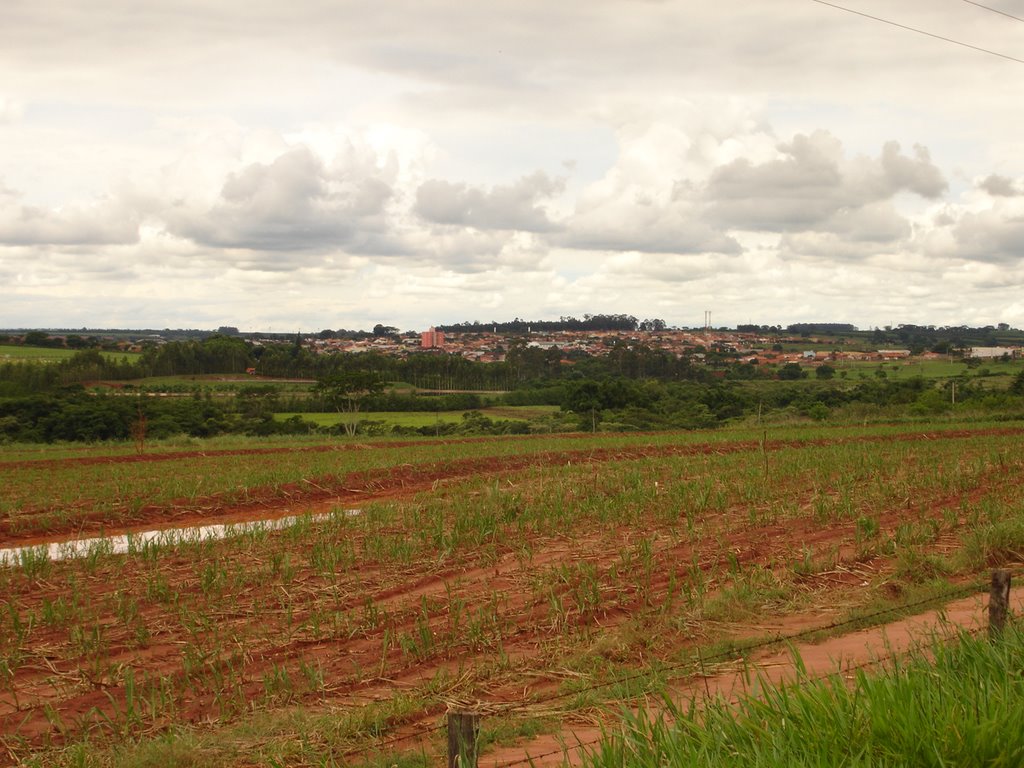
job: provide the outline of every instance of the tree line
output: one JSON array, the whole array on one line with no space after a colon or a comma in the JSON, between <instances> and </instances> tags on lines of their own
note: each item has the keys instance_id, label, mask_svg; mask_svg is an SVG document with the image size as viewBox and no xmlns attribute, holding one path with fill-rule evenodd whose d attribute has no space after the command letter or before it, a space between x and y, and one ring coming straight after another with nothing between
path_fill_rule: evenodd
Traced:
<instances>
[{"instance_id":1,"label":"tree line","mask_svg":"<svg viewBox=\"0 0 1024 768\"><path fill-rule=\"evenodd\" d=\"M345 427L319 428L297 416L285 421L274 418L274 413L309 410L358 410L363 420L357 430L364 434L500 434L531 429L520 421L491 420L476 410L486 404L478 394L454 394L435 396L382 391L374 377L326 379L310 398L296 399L270 384L245 386L229 398L215 398L197 391L190 396L168 398L88 393L80 385L21 397L0 398L0 441L38 442L128 440L140 427L150 439L184 435L201 438L230 433L259 436L316 432L340 433ZM880 418L931 417L956 411L1005 418L1024 418L1024 372L1020 372L1006 391L986 390L972 380L957 382L954 405L950 382L939 386L920 377L904 380L867 380L845 388L826 383L775 382L771 387L751 386L743 381L679 382L609 376L597 379L577 377L556 381L538 381L501 397L506 405L557 405L560 411L531 427L538 430L612 430L705 429L756 416L770 420L781 418L827 419L834 414ZM374 410L468 411L461 423L415 428L394 427L374 419Z\"/></svg>"},{"instance_id":2,"label":"tree line","mask_svg":"<svg viewBox=\"0 0 1024 768\"><path fill-rule=\"evenodd\" d=\"M399 358L376 353L316 355L296 338L292 343L260 346L236 337L218 335L154 346L134 360L86 349L56 363L11 362L0 364L0 439L38 441L123 439L141 418L154 438L178 433L201 437L230 432L258 434L309 430L309 423L274 421L273 413L323 411L337 408L338 387L355 380L363 383L342 393L344 400L362 411L470 411L488 404L476 391L502 392L501 401L510 405L551 405L560 407L560 415L546 428L615 429L706 428L759 413L821 418L856 407L891 408L908 415L942 414L954 408L950 381L940 385L920 378L894 381L879 376L857 382L830 380L831 366L817 366L814 381L801 381L807 372L795 363L770 372L708 349L702 364L645 345L615 340L604 356L591 356L513 343L502 363L473 362L456 355L421 353ZM199 393L161 400L125 385L122 395L87 393L81 384L105 379L130 383L145 376L241 374L250 369L267 376L309 378L321 383L311 393L297 394L257 380L240 385L235 397L215 398ZM1024 405L1024 371L1002 393L983 388L974 377L956 380L957 407L1019 413ZM404 382L422 390L462 390L433 396L377 386L385 382ZM510 429L475 419L458 426L463 430ZM774 376L779 379L767 386L763 379Z\"/></svg>"},{"instance_id":3,"label":"tree line","mask_svg":"<svg viewBox=\"0 0 1024 768\"><path fill-rule=\"evenodd\" d=\"M437 330L454 333L485 333L494 332L506 334L519 334L531 331L544 332L585 331L615 331L664 330L666 326L665 321L660 319L652 319L640 321L634 316L625 314L585 314L582 319L564 315L557 320L524 320L518 317L510 321L493 321L486 323L471 321L437 326Z\"/></svg>"}]
</instances>

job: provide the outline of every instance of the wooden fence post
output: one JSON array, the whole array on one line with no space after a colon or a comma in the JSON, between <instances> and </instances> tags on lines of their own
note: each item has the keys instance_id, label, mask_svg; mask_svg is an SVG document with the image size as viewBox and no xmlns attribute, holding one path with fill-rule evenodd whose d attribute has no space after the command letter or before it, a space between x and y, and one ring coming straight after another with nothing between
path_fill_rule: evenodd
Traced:
<instances>
[{"instance_id":1,"label":"wooden fence post","mask_svg":"<svg viewBox=\"0 0 1024 768\"><path fill-rule=\"evenodd\" d=\"M1009 610L1009 605L1011 574L1009 570L994 570L992 576L989 604L989 633L990 637L998 636L1004 628Z\"/></svg>"},{"instance_id":2,"label":"wooden fence post","mask_svg":"<svg viewBox=\"0 0 1024 768\"><path fill-rule=\"evenodd\" d=\"M479 715L472 713L463 713L449 712L447 723L448 747L448 768L477 768L478 751L477 738L479 731Z\"/></svg>"}]
</instances>

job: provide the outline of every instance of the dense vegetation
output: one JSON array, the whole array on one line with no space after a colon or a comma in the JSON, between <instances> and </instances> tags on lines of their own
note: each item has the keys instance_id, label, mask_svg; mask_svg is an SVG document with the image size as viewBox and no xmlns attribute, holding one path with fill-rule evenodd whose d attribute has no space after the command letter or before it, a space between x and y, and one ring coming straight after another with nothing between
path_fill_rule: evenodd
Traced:
<instances>
[{"instance_id":1,"label":"dense vegetation","mask_svg":"<svg viewBox=\"0 0 1024 768\"><path fill-rule=\"evenodd\" d=\"M318 429L303 419L274 420L273 413L322 413L342 410L328 387L293 389L262 379L221 388L216 396L200 382L156 385L144 383L150 377L198 377L217 374L241 376L252 369L263 377L315 380L321 383L356 378L376 382L406 382L405 388L368 387L344 397L347 412L471 411L487 405L558 406L562 413L532 427L538 431L709 428L742 418L797 419L931 417L955 411L1007 417L1024 416L1024 370L1009 385L991 386L986 367L963 365L941 380L917 376L890 377L884 366L863 367L854 375L825 363L809 370L793 362L779 367L754 365L708 349L702 361L633 343L616 342L601 356L574 355L567 364L563 352L512 342L504 362L474 362L452 354L415 353L403 358L374 353L318 355L299 342L259 346L233 336L215 334L201 340L176 341L149 347L133 359L84 348L57 362L12 361L0 365L0 440L36 441L127 439L144 424L147 436L296 433ZM524 425L473 417L462 422L416 429L369 423L370 433L501 433L524 430ZM116 383L118 388L85 389L99 380Z\"/></svg>"},{"instance_id":2,"label":"dense vegetation","mask_svg":"<svg viewBox=\"0 0 1024 768\"><path fill-rule=\"evenodd\" d=\"M795 426L744 428L648 435L609 434L460 441L366 441L343 447L333 441L217 439L194 451L192 441L177 441L136 462L128 445L3 447L4 491L0 498L3 545L150 525L224 522L245 509L255 516L329 512L234 529L223 539L182 530L129 538L121 555L109 539L84 544L79 557L62 561L45 546L23 549L0 570L0 754L21 765L122 767L150 765L428 766L444 764L444 714L451 702L482 702L483 765L527 764L559 738L572 749L579 722L617 732L621 713L672 696L683 703L757 662L769 642L777 651L761 669L777 670L782 637L800 645L946 604L951 596L977 595L989 567L1017 564L1023 541L1021 426L930 422L907 425ZM692 747L726 765L1018 765L1021 736L1021 652L1011 636L1003 652L962 656L912 679L902 661L895 691L827 685L808 701L789 691L747 708L735 727L708 711L665 721L665 738L649 746L641 732L603 765L700 765ZM880 627L857 664L888 653ZM809 676L830 672L834 665L808 655ZM864 634L833 647L864 648Z\"/></svg>"},{"instance_id":3,"label":"dense vegetation","mask_svg":"<svg viewBox=\"0 0 1024 768\"><path fill-rule=\"evenodd\" d=\"M438 330L448 332L471 333L497 332L504 333L525 333L531 330L546 332L577 331L609 331L662 330L666 328L665 320L651 319L640 321L634 316L622 314L585 314L582 320L568 315L553 321L515 319L511 321L481 323L480 321L467 321L460 323L438 326Z\"/></svg>"},{"instance_id":4,"label":"dense vegetation","mask_svg":"<svg viewBox=\"0 0 1024 768\"><path fill-rule=\"evenodd\" d=\"M737 767L878 765L963 766L1021 765L1024 760L1024 691L1019 681L1024 668L1024 635L1019 625L1011 625L998 643L963 633L953 645L939 640L881 674L859 670L852 685L842 675L789 687L769 685L757 696L745 696L737 705L720 699L702 707L682 708L667 700L665 716L628 716L624 735L616 735L592 751L585 762L588 768L655 765L673 768L728 765Z\"/></svg>"}]
</instances>

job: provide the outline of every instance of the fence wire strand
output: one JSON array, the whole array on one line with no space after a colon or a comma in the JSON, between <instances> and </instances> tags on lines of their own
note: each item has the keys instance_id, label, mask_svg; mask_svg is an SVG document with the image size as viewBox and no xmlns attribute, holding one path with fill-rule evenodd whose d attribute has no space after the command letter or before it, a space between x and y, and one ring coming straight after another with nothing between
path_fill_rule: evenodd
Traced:
<instances>
[{"instance_id":1,"label":"fence wire strand","mask_svg":"<svg viewBox=\"0 0 1024 768\"><path fill-rule=\"evenodd\" d=\"M839 676L845 676L864 669L882 666L888 662L911 653L915 649L910 649L903 653L895 653L838 668L838 670L811 676L805 676L785 684L789 686L800 687L808 686ZM605 741L609 735L602 730L602 736L586 741L579 741L573 746L566 745L559 749L532 755L527 753L525 757L507 762L494 762L488 768L513 768L520 765L532 765L537 761L557 755L564 755L567 759L570 753L578 753L588 747L593 747ZM984 627L962 630L966 634L973 637L985 631ZM730 698L729 703L737 703L750 694L744 693ZM712 697L703 696L703 700L706 704ZM699 698L694 695L693 700Z\"/></svg>"},{"instance_id":2,"label":"fence wire strand","mask_svg":"<svg viewBox=\"0 0 1024 768\"><path fill-rule=\"evenodd\" d=\"M785 635L779 635L707 656L700 656L673 664L648 668L632 675L574 690L501 707L494 715L506 716L525 713L542 705L647 678L651 673L664 674L693 667L695 661L702 669L705 664L741 658L751 652L777 645L790 643L853 625L875 626L875 620L937 603L965 598L988 588L988 582L977 581L932 594L918 600L881 609L872 613L843 620ZM572 750L576 751L599 743L604 739L600 738L521 759L506 763L496 764L491 768L513 768ZM413 739L421 739L446 728L446 723L442 722L379 742L374 749L379 751L396 744ZM876 666L895 657L891 655L880 659L875 659L822 675L796 680L794 685L804 685L840 674ZM1024 569L1011 571L1011 577L1015 579L1024 574ZM972 636L982 630L966 630ZM355 754L354 750L345 754Z\"/></svg>"}]
</instances>

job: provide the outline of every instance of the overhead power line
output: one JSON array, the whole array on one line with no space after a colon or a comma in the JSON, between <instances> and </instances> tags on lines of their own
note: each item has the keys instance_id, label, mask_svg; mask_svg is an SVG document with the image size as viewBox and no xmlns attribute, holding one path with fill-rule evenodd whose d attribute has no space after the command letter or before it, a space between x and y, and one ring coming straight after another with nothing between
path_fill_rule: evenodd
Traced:
<instances>
[{"instance_id":1,"label":"overhead power line","mask_svg":"<svg viewBox=\"0 0 1024 768\"><path fill-rule=\"evenodd\" d=\"M1006 17L1020 22L1024 23L1024 18L1019 17L989 6L970 0L962 0L964 2Z\"/></svg>"},{"instance_id":2,"label":"overhead power line","mask_svg":"<svg viewBox=\"0 0 1024 768\"><path fill-rule=\"evenodd\" d=\"M896 22L822 0L811 0L814 2L892 26L943 41L1018 63L1024 64L1024 59L1018 58L989 49L967 43Z\"/></svg>"}]
</instances>

